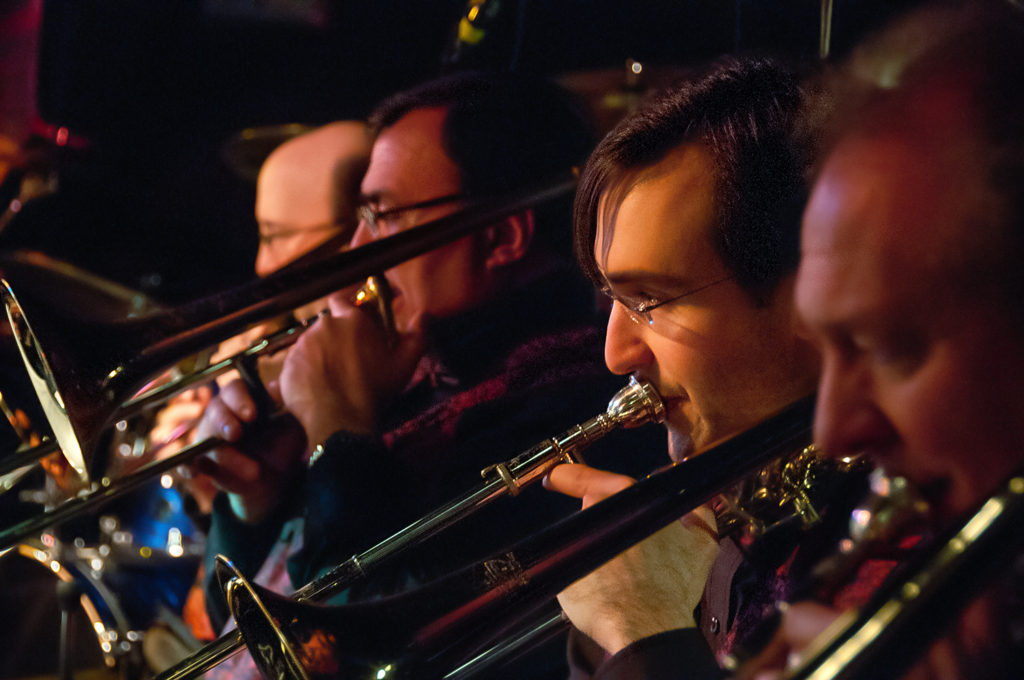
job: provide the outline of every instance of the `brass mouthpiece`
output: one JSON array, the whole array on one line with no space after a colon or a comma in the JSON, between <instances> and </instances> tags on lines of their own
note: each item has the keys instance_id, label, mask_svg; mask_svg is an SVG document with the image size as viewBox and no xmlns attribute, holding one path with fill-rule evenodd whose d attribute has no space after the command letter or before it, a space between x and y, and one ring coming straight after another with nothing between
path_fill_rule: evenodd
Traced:
<instances>
[{"instance_id":1,"label":"brass mouthpiece","mask_svg":"<svg viewBox=\"0 0 1024 680\"><path fill-rule=\"evenodd\" d=\"M606 415L625 428L635 427L649 422L662 423L665 417L664 405L658 393L650 383L638 380L635 376L630 376L629 384L618 392L610 401L607 408Z\"/></svg>"},{"instance_id":2,"label":"brass mouthpiece","mask_svg":"<svg viewBox=\"0 0 1024 680\"><path fill-rule=\"evenodd\" d=\"M389 346L393 346L397 341L397 331L391 306L392 298L392 292L386 278L381 275L375 275L368 278L364 284L360 287L352 299L352 303L359 308L365 308L371 305L375 305L374 310L382 324L388 339Z\"/></svg>"}]
</instances>

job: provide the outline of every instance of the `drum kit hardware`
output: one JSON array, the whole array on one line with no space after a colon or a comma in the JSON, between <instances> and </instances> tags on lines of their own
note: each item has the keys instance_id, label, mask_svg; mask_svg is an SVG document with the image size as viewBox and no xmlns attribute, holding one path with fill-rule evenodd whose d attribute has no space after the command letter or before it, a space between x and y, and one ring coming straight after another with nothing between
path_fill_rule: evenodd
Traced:
<instances>
[{"instance_id":1,"label":"drum kit hardware","mask_svg":"<svg viewBox=\"0 0 1024 680\"><path fill-rule=\"evenodd\" d=\"M0 553L0 578L5 585L0 601L0 614L17 623L11 633L16 651L0 661L0 678L54 675L72 677L81 673L91 677L130 680L158 671L142 648L148 632L174 612L181 612L202 557L202 541L198 530L186 511L184 498L167 475L97 515L84 516L63 527L47 530ZM3 502L21 513L24 507L52 507L63 499L67 491L48 471L68 469L52 461L44 475L38 467L28 466L3 476ZM23 413L0 398L0 404L18 440L28 447L41 441ZM126 457L116 436L110 446L108 468L115 469L140 463L137 445L131 446ZM57 452L56 461L64 461Z\"/></svg>"}]
</instances>

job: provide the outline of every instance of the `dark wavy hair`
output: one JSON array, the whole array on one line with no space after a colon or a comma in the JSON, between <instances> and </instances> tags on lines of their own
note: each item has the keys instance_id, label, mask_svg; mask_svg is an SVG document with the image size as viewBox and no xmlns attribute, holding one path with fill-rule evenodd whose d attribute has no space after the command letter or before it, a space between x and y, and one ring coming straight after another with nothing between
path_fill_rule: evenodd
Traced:
<instances>
[{"instance_id":1,"label":"dark wavy hair","mask_svg":"<svg viewBox=\"0 0 1024 680\"><path fill-rule=\"evenodd\" d=\"M608 196L606 211L613 211L643 170L661 161L667 154L685 144L699 144L709 150L714 161L716 218L712 245L741 287L759 304L767 304L783 276L795 270L799 257L799 231L801 214L807 195L805 176L807 155L793 134L803 98L798 74L770 56L727 56L646 100L638 110L619 123L599 144L584 167L575 203L574 226L577 259L589 277L599 282L599 270L593 252L602 197Z\"/></svg>"}]
</instances>

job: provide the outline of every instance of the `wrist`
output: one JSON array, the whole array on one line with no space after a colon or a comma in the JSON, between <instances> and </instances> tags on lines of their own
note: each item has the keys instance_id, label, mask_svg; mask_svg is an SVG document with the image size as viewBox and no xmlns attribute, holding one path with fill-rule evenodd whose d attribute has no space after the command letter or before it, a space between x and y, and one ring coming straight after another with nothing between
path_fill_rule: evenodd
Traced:
<instances>
[{"instance_id":1,"label":"wrist","mask_svg":"<svg viewBox=\"0 0 1024 680\"><path fill-rule=\"evenodd\" d=\"M597 624L597 628L592 636L608 653L613 655L640 640L675 630L697 628L695 617L684 612L670 611L647 611L650 615L632 619L628 617L609 617Z\"/></svg>"},{"instance_id":2,"label":"wrist","mask_svg":"<svg viewBox=\"0 0 1024 680\"><path fill-rule=\"evenodd\" d=\"M335 432L342 430L347 431L359 436L371 436L374 430L371 418L362 416L351 406L332 408L327 404L321 404L321 408L308 409L300 421L305 432L310 453L319 444L323 443Z\"/></svg>"},{"instance_id":3,"label":"wrist","mask_svg":"<svg viewBox=\"0 0 1024 680\"><path fill-rule=\"evenodd\" d=\"M317 462L325 453L325 442L320 442L315 445L309 453L307 459L307 468L311 470Z\"/></svg>"},{"instance_id":4,"label":"wrist","mask_svg":"<svg viewBox=\"0 0 1024 680\"><path fill-rule=\"evenodd\" d=\"M256 524L260 522L269 515L274 503L254 503L245 496L239 494L229 493L227 495L231 511L238 521L245 524Z\"/></svg>"}]
</instances>

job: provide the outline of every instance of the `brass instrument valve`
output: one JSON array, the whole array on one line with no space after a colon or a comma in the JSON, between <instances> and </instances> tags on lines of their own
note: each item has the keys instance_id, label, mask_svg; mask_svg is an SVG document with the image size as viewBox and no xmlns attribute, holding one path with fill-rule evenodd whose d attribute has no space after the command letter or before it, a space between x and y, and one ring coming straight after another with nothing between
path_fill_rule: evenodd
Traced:
<instances>
[{"instance_id":1,"label":"brass instrument valve","mask_svg":"<svg viewBox=\"0 0 1024 680\"><path fill-rule=\"evenodd\" d=\"M743 543L759 538L781 526L798 520L804 529L821 522L821 516L812 497L813 491L825 474L834 472L843 465L824 458L815 445L811 444L787 458L775 461L761 469L752 477L739 483L719 496L714 506L721 536L740 535Z\"/></svg>"}]
</instances>

